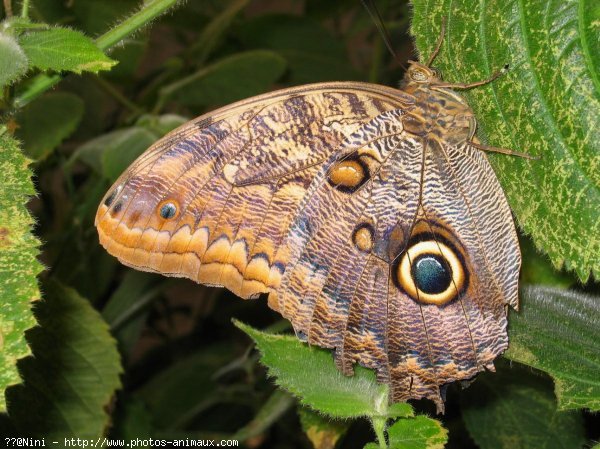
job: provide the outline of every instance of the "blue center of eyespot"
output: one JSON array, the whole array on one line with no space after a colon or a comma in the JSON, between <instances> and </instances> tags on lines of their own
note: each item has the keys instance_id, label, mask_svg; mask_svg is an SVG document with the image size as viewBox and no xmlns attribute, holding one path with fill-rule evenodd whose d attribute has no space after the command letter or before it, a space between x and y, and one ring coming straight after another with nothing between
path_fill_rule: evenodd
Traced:
<instances>
[{"instance_id":1,"label":"blue center of eyespot","mask_svg":"<svg viewBox=\"0 0 600 449\"><path fill-rule=\"evenodd\" d=\"M161 207L160 212L160 216L164 219L169 219L175 216L177 210L176 206L172 203L166 203Z\"/></svg>"},{"instance_id":2,"label":"blue center of eyespot","mask_svg":"<svg viewBox=\"0 0 600 449\"><path fill-rule=\"evenodd\" d=\"M411 274L417 288L427 294L436 294L444 292L450 285L452 278L452 273L450 268L444 259L440 255L424 254L416 258L411 267Z\"/></svg>"}]
</instances>

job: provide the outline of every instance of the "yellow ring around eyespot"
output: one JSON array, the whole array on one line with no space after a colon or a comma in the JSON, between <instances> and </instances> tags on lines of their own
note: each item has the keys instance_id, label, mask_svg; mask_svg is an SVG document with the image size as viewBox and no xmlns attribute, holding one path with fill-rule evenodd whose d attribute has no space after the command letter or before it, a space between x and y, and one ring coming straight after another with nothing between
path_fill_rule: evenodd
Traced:
<instances>
[{"instance_id":1,"label":"yellow ring around eyespot","mask_svg":"<svg viewBox=\"0 0 600 449\"><path fill-rule=\"evenodd\" d=\"M430 240L419 242L410 247L405 253L399 265L397 274L399 283L403 287L407 294L417 301L429 304L442 305L452 300L456 296L456 292L461 290L464 284L465 278L463 267L457 256L448 246L443 243ZM424 254L430 254L442 256L449 265L452 272L452 281L445 291L437 294L429 294L424 292L417 288L411 274L411 262L416 260L416 258Z\"/></svg>"}]
</instances>

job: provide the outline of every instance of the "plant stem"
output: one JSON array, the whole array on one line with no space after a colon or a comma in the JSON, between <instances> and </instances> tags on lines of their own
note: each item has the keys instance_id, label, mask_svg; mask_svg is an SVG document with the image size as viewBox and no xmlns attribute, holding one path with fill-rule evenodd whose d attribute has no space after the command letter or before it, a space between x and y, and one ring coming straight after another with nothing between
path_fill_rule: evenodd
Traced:
<instances>
[{"instance_id":1,"label":"plant stem","mask_svg":"<svg viewBox=\"0 0 600 449\"><path fill-rule=\"evenodd\" d=\"M373 428L376 435L377 441L381 449L387 449L387 444L385 436L385 431L387 426L387 422L389 418L388 411L388 402L389 392L388 388L384 388L376 398L375 403L375 407L376 413L370 417Z\"/></svg>"},{"instance_id":2,"label":"plant stem","mask_svg":"<svg viewBox=\"0 0 600 449\"><path fill-rule=\"evenodd\" d=\"M55 85L62 79L61 75L56 74L52 75L40 74L33 78L27 89L13 101L13 108L17 109L21 108L41 95Z\"/></svg>"},{"instance_id":3,"label":"plant stem","mask_svg":"<svg viewBox=\"0 0 600 449\"><path fill-rule=\"evenodd\" d=\"M104 79L100 77L95 77L94 79L96 83L117 101L126 108L132 113L137 116L142 114L145 111L139 107L127 98L118 90L111 84Z\"/></svg>"},{"instance_id":4,"label":"plant stem","mask_svg":"<svg viewBox=\"0 0 600 449\"><path fill-rule=\"evenodd\" d=\"M129 35L139 30L170 8L176 5L181 0L154 0L145 3L143 7L137 12L133 14L122 22L96 39L96 44L101 50L105 50L113 46Z\"/></svg>"},{"instance_id":5,"label":"plant stem","mask_svg":"<svg viewBox=\"0 0 600 449\"><path fill-rule=\"evenodd\" d=\"M387 445L385 437L385 431L387 419L386 417L382 417L373 416L371 419L372 424L380 449L387 449Z\"/></svg>"},{"instance_id":6,"label":"plant stem","mask_svg":"<svg viewBox=\"0 0 600 449\"><path fill-rule=\"evenodd\" d=\"M119 24L96 39L96 44L101 50L105 51L118 43L127 36L137 31L170 8L175 6L180 0L153 0L144 4L141 9L136 12ZM59 75L52 75L40 74L32 80L31 86L14 100L13 105L16 108L21 108L57 84L63 77ZM27 13L29 0L23 0L22 16Z\"/></svg>"},{"instance_id":7,"label":"plant stem","mask_svg":"<svg viewBox=\"0 0 600 449\"><path fill-rule=\"evenodd\" d=\"M29 0L22 0L21 14L21 18L28 19L29 4Z\"/></svg>"}]
</instances>

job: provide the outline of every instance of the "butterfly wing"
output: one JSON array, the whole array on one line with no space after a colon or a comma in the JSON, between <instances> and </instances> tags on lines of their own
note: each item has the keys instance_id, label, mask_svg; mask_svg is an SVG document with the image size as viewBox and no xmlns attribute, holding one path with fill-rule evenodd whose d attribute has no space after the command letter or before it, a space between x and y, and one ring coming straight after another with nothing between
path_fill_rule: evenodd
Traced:
<instances>
[{"instance_id":1,"label":"butterfly wing","mask_svg":"<svg viewBox=\"0 0 600 449\"><path fill-rule=\"evenodd\" d=\"M484 155L466 143L446 149L436 142L407 133L392 111L378 117L379 127L374 134L383 136L392 129L392 135L374 141L368 133L378 124L372 123L357 132L355 142L318 175L302 203L296 220L291 229L292 252L278 294L277 305L282 314L292 321L298 335L312 344L335 349L336 363L348 375L355 361L377 370L379 380L390 383L395 402L426 397L435 401L439 410L444 410L440 387L456 380L469 379L483 369L493 369L492 360L507 348L506 304L517 306L517 284L521 257L510 211L498 182ZM330 182L345 161L357 159L356 146L367 154L368 176L355 190L343 189ZM450 275L441 286L432 281L426 266L436 263Z\"/></svg>"},{"instance_id":2,"label":"butterfly wing","mask_svg":"<svg viewBox=\"0 0 600 449\"><path fill-rule=\"evenodd\" d=\"M503 193L484 155L466 144L446 147L410 132L415 126L404 112L413 108L414 98L394 89L359 83L331 83L291 89L238 103L195 120L167 136L142 155L113 186L99 208L96 220L101 243L124 263L139 269L190 278L205 284L222 285L244 298L268 291L270 305L291 320L297 334L310 343L335 350L336 364L349 375L355 362L377 370L379 380L390 383L394 401L428 397L444 409L439 387L454 380L468 379L484 368L493 368L492 361L507 345L505 304L516 305L520 257L512 219ZM441 272L443 285L434 278Z\"/></svg>"},{"instance_id":3,"label":"butterfly wing","mask_svg":"<svg viewBox=\"0 0 600 449\"><path fill-rule=\"evenodd\" d=\"M126 265L142 270L189 278L204 284L222 285L244 298L275 290L286 267L289 249L285 240L296 211L315 175L354 131L385 111L408 107L415 99L395 89L365 83L328 83L301 87L268 94L234 104L194 120L168 135L142 154L116 182L103 200L97 212L96 223L102 245Z\"/></svg>"}]
</instances>

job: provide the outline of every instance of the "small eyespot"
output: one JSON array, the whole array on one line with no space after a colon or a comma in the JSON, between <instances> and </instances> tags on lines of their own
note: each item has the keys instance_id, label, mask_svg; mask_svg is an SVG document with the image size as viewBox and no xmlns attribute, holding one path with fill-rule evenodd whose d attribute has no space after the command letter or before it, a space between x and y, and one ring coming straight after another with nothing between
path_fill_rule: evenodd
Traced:
<instances>
[{"instance_id":1,"label":"small eyespot","mask_svg":"<svg viewBox=\"0 0 600 449\"><path fill-rule=\"evenodd\" d=\"M352 240L354 244L361 252L368 253L370 252L373 246L374 234L374 230L372 226L368 223L364 223L357 226L352 234Z\"/></svg>"},{"instance_id":2,"label":"small eyespot","mask_svg":"<svg viewBox=\"0 0 600 449\"><path fill-rule=\"evenodd\" d=\"M400 287L415 301L428 304L442 305L454 300L466 285L466 277L465 270L458 254L452 248L441 242L434 240L424 240L412 244L404 254L397 268L396 274Z\"/></svg>"},{"instance_id":3,"label":"small eyespot","mask_svg":"<svg viewBox=\"0 0 600 449\"><path fill-rule=\"evenodd\" d=\"M331 169L328 175L328 181L334 188L347 193L353 193L368 180L369 172L367 165L359 159L347 159L339 162Z\"/></svg>"},{"instance_id":4,"label":"small eyespot","mask_svg":"<svg viewBox=\"0 0 600 449\"><path fill-rule=\"evenodd\" d=\"M159 212L160 216L164 219L170 219L174 217L177 213L177 206L172 202L165 202L167 203L163 203L159 210Z\"/></svg>"},{"instance_id":5,"label":"small eyespot","mask_svg":"<svg viewBox=\"0 0 600 449\"><path fill-rule=\"evenodd\" d=\"M116 203L112 209L112 214L117 214L121 211L123 206L123 202L121 201L120 201Z\"/></svg>"},{"instance_id":6,"label":"small eyespot","mask_svg":"<svg viewBox=\"0 0 600 449\"><path fill-rule=\"evenodd\" d=\"M122 188L123 187L119 185L107 196L104 202L105 207L110 207L111 205L114 201L117 196L120 192Z\"/></svg>"}]
</instances>

